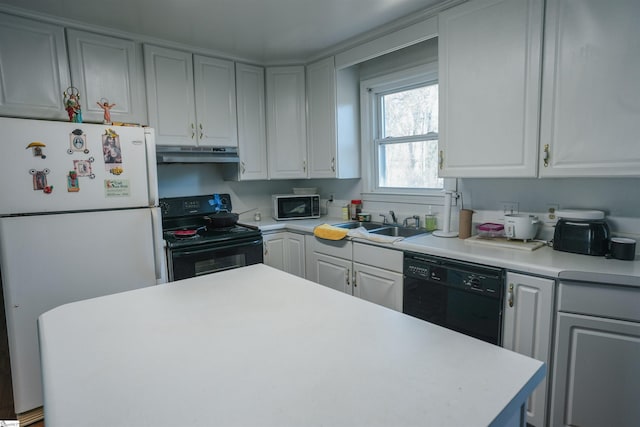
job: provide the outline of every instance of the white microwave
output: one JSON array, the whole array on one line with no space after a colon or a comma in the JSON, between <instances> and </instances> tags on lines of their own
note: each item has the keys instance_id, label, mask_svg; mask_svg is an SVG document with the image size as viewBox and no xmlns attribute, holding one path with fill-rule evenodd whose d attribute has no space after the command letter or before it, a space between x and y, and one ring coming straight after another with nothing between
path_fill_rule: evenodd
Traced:
<instances>
[{"instance_id":1,"label":"white microwave","mask_svg":"<svg viewBox=\"0 0 640 427\"><path fill-rule=\"evenodd\" d=\"M277 194L272 196L273 206L273 218L277 220L305 219L320 218L320 196L316 194L307 195L287 194Z\"/></svg>"}]
</instances>

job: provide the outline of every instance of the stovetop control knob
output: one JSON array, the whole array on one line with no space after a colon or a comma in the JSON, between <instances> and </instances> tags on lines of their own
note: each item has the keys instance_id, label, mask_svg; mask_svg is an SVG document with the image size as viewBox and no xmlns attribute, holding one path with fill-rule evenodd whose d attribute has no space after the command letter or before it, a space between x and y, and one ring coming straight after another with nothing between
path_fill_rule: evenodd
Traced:
<instances>
[{"instance_id":1,"label":"stovetop control knob","mask_svg":"<svg viewBox=\"0 0 640 427\"><path fill-rule=\"evenodd\" d=\"M482 285L480 280L478 277L474 276L469 276L467 281L464 283L469 286L473 289L480 290L482 289Z\"/></svg>"}]
</instances>

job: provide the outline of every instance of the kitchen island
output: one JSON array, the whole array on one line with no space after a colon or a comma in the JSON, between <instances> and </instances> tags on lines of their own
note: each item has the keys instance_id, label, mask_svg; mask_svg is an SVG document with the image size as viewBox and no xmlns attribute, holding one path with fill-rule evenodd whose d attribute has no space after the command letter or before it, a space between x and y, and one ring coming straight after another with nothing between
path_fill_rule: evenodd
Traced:
<instances>
[{"instance_id":1,"label":"kitchen island","mask_svg":"<svg viewBox=\"0 0 640 427\"><path fill-rule=\"evenodd\" d=\"M238 269L60 306L40 316L39 327L47 427L102 426L429 426L523 426L523 407L527 398L545 375L544 363L333 290L261 264Z\"/></svg>"}]
</instances>

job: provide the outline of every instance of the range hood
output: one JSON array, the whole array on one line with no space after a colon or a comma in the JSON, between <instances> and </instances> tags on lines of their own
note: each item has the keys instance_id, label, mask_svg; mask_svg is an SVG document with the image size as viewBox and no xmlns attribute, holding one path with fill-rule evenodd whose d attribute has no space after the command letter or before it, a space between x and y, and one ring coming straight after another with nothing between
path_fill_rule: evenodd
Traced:
<instances>
[{"instance_id":1,"label":"range hood","mask_svg":"<svg viewBox=\"0 0 640 427\"><path fill-rule=\"evenodd\" d=\"M196 147L174 146L156 146L156 156L158 164L167 163L239 163L238 151L237 147Z\"/></svg>"}]
</instances>

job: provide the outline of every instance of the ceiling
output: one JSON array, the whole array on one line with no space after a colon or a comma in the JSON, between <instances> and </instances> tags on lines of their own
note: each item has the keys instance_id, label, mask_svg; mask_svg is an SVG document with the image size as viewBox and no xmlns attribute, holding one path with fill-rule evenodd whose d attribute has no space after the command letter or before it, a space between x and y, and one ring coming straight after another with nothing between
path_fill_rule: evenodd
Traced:
<instances>
[{"instance_id":1,"label":"ceiling","mask_svg":"<svg viewBox=\"0 0 640 427\"><path fill-rule=\"evenodd\" d=\"M266 63L304 60L347 40L352 39L388 23L443 2L443 0L107 0L0 0L0 4L81 22L85 24L106 27L224 53L237 58L243 58Z\"/></svg>"}]
</instances>

